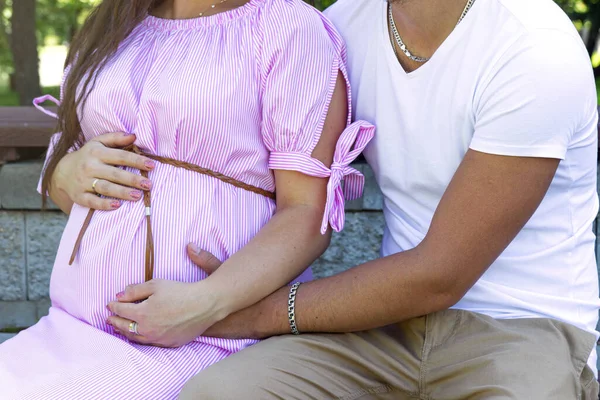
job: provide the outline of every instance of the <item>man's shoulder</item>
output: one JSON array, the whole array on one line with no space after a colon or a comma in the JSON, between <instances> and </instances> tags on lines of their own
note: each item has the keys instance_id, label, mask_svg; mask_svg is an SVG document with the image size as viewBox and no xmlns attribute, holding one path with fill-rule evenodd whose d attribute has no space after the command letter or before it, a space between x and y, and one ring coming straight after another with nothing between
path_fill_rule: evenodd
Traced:
<instances>
[{"instance_id":1,"label":"man's shoulder","mask_svg":"<svg viewBox=\"0 0 600 400\"><path fill-rule=\"evenodd\" d=\"M554 125L546 131L567 132L571 135L597 113L596 106L597 99L591 63L583 42L567 16L549 0L487 0L488 4L503 7L489 14L489 21L497 21L487 32L497 31L480 62L481 72L474 98L479 120L484 121L492 114L508 116L502 121L510 120L510 114L521 116L520 127L514 127L515 132L536 120L536 126L530 126L530 131L534 132L543 126L545 121L553 121Z\"/></svg>"},{"instance_id":2,"label":"man's shoulder","mask_svg":"<svg viewBox=\"0 0 600 400\"><path fill-rule=\"evenodd\" d=\"M384 0L337 0L334 4L323 12L329 20L330 19L337 29L345 35L357 30L372 18L376 17L379 6Z\"/></svg>"},{"instance_id":3,"label":"man's shoulder","mask_svg":"<svg viewBox=\"0 0 600 400\"><path fill-rule=\"evenodd\" d=\"M566 35L579 38L577 31L567 15L553 0L494 0L512 17L526 35L531 34L535 35L545 31L559 32Z\"/></svg>"},{"instance_id":4,"label":"man's shoulder","mask_svg":"<svg viewBox=\"0 0 600 400\"><path fill-rule=\"evenodd\" d=\"M581 73L590 66L589 58L583 42L573 24L563 10L555 4L553 0L480 0L489 7L486 21L480 21L479 28L488 32L479 36L488 38L486 54L483 59L488 67L483 69L491 72L492 77L497 74L498 70L512 65L511 70L516 74L530 73L534 75L543 74L547 71L562 71L567 72L569 66L573 66ZM481 46L486 45L482 41Z\"/></svg>"}]
</instances>

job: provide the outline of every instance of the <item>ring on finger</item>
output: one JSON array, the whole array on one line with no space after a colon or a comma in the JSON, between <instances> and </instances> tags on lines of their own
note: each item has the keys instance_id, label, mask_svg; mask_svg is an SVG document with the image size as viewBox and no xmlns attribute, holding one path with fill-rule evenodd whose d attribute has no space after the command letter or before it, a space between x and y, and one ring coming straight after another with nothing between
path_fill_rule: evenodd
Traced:
<instances>
[{"instance_id":1,"label":"ring on finger","mask_svg":"<svg viewBox=\"0 0 600 400\"><path fill-rule=\"evenodd\" d=\"M97 190L96 187L96 186L100 179L98 178L94 180L92 184L92 188L93 192L97 195L100 195Z\"/></svg>"},{"instance_id":2,"label":"ring on finger","mask_svg":"<svg viewBox=\"0 0 600 400\"><path fill-rule=\"evenodd\" d=\"M130 321L129 327L128 329L130 333L134 333L135 335L139 335L138 330L138 323L134 321L132 321L131 323Z\"/></svg>"}]
</instances>

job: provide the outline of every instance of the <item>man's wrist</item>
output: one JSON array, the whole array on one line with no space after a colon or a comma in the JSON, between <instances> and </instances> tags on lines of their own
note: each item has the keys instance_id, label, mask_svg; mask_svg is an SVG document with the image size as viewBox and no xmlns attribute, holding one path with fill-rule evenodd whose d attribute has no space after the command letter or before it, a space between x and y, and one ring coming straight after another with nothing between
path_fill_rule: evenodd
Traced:
<instances>
[{"instance_id":1,"label":"man's wrist","mask_svg":"<svg viewBox=\"0 0 600 400\"><path fill-rule=\"evenodd\" d=\"M261 338L265 338L273 336L285 335L290 333L289 323L287 313L287 304L289 287L285 286L274 293L257 304L257 336Z\"/></svg>"}]
</instances>

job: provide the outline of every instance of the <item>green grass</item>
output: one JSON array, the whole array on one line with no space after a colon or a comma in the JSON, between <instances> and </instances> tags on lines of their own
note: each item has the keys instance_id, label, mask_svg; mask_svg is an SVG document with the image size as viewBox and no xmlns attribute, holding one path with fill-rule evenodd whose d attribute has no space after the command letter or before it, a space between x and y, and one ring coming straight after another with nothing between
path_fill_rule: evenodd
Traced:
<instances>
[{"instance_id":1,"label":"green grass","mask_svg":"<svg viewBox=\"0 0 600 400\"><path fill-rule=\"evenodd\" d=\"M14 92L10 91L7 87L0 87L0 106L19 106L18 95ZM42 88L42 94L49 94L53 96L58 99L59 98L60 90L58 86L54 86L52 87L48 87Z\"/></svg>"},{"instance_id":2,"label":"green grass","mask_svg":"<svg viewBox=\"0 0 600 400\"><path fill-rule=\"evenodd\" d=\"M4 333L15 334L27 328L6 328L2 330L0 330L0 333Z\"/></svg>"},{"instance_id":3,"label":"green grass","mask_svg":"<svg viewBox=\"0 0 600 400\"><path fill-rule=\"evenodd\" d=\"M598 104L600 105L600 78L599 76L596 80L596 88L598 100Z\"/></svg>"}]
</instances>

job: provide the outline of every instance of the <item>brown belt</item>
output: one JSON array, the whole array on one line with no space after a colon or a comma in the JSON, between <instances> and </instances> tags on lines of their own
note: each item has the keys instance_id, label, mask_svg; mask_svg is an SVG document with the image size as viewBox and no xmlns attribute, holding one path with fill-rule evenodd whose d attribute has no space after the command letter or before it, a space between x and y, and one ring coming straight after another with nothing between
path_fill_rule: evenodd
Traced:
<instances>
[{"instance_id":1,"label":"brown belt","mask_svg":"<svg viewBox=\"0 0 600 400\"><path fill-rule=\"evenodd\" d=\"M235 179L219 173L190 163L146 153L142 151L135 145L131 145L123 149L162 163L213 177L231 185L262 195L271 199L275 199L275 193L244 183ZM145 272L145 281L149 281L153 278L154 260L154 248L151 221L151 200L149 191L143 191L143 200L145 205L146 215L147 234L146 247ZM84 235L89 225L95 210L90 209L75 243L74 248L69 263L70 266L74 261ZM144 178L148 178L148 172L141 169L140 173Z\"/></svg>"}]
</instances>

